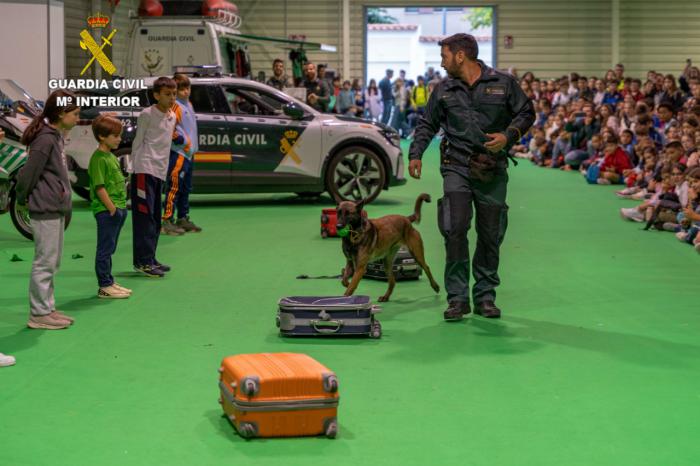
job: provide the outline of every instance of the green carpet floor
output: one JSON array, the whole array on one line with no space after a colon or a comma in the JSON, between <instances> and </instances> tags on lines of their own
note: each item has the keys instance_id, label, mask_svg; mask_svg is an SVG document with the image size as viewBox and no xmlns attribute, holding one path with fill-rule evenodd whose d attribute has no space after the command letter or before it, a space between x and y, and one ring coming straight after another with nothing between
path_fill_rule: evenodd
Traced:
<instances>
[{"instance_id":1,"label":"green carpet floor","mask_svg":"<svg viewBox=\"0 0 700 466\"><path fill-rule=\"evenodd\" d=\"M27 288L33 248L14 231L8 215L0 217L0 351L17 356L17 366L0 369L0 465L420 465L700 465L700 372L698 254L668 233L641 231L640 225L622 221L616 210L632 202L615 199L613 187L587 186L579 175L535 168L526 162L510 170L510 225L503 248L498 302L505 312L500 322L475 317L456 324L443 323L444 295L435 296L424 277L419 282L399 283L380 316L385 334L381 340L281 339L274 325L277 299L286 295L342 294L341 284L331 280L295 280L296 274L337 274L343 263L339 240L319 237L319 211L330 202L304 202L291 195L194 196L192 216L205 232L178 238L162 237L158 258L175 269L163 281L137 277L131 271L131 228L128 220L114 263L115 276L135 292L130 300L98 301L94 273L95 224L86 202L76 201L73 223L67 232L63 265L56 282L58 308L78 318L72 329L54 332L27 330ZM241 352L306 352L337 372L341 384L340 437L243 441L222 416L217 401L217 370L221 357ZM424 206L423 234L428 262L441 284L445 253L436 225L436 201L442 195L435 144L426 156L423 180L384 193L368 209L370 218L391 213L410 214L418 192L430 192L435 202ZM362 281L358 293L378 298L386 289L382 282ZM25 260L11 263L13 253Z\"/></svg>"}]
</instances>

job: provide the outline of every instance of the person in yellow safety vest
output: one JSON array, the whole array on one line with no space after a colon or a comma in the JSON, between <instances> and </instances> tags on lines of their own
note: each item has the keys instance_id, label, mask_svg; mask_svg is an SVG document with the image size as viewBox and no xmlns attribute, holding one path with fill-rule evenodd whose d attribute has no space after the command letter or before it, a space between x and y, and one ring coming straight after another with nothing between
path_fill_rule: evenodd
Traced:
<instances>
[{"instance_id":1,"label":"person in yellow safety vest","mask_svg":"<svg viewBox=\"0 0 700 466\"><path fill-rule=\"evenodd\" d=\"M425 111L430 93L429 89L425 84L424 76L418 76L416 84L411 91L410 96L410 102L412 113L409 114L408 119L410 128L414 130L418 119L422 117Z\"/></svg>"}]
</instances>

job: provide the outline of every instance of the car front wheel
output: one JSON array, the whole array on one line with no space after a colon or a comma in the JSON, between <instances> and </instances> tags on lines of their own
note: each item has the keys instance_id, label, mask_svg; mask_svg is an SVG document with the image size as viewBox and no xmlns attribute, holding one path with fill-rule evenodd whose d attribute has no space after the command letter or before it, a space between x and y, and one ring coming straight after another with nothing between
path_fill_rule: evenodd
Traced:
<instances>
[{"instance_id":1,"label":"car front wheel","mask_svg":"<svg viewBox=\"0 0 700 466\"><path fill-rule=\"evenodd\" d=\"M347 200L357 202L364 199L367 204L375 199L386 184L386 173L384 165L378 155L369 149L358 146L352 146L339 151L330 161L326 175L326 185L328 191L335 200Z\"/></svg>"}]
</instances>

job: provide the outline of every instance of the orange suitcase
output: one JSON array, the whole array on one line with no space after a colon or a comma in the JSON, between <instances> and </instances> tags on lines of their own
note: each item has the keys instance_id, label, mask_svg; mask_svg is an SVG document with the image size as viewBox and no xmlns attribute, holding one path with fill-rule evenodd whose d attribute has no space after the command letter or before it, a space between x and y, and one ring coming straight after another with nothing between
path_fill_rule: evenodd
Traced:
<instances>
[{"instance_id":1,"label":"orange suitcase","mask_svg":"<svg viewBox=\"0 0 700 466\"><path fill-rule=\"evenodd\" d=\"M338 432L337 407L339 402L338 381L334 373L308 355L292 353L262 353L237 355L224 358L221 365L219 386L221 394L220 402L226 415L241 436L245 438L262 437L283 437L324 435L334 439Z\"/></svg>"}]
</instances>

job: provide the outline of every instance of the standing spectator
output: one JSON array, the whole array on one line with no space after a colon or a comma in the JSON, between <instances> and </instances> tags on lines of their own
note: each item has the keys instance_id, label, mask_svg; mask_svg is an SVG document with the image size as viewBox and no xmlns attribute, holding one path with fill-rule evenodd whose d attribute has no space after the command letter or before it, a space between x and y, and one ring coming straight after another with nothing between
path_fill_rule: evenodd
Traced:
<instances>
[{"instance_id":1,"label":"standing spectator","mask_svg":"<svg viewBox=\"0 0 700 466\"><path fill-rule=\"evenodd\" d=\"M430 66L431 67L428 67L425 77L425 82L429 83L433 80L435 76L435 72L434 67Z\"/></svg>"},{"instance_id":2,"label":"standing spectator","mask_svg":"<svg viewBox=\"0 0 700 466\"><path fill-rule=\"evenodd\" d=\"M397 78L393 87L394 103L393 118L390 126L398 130L404 138L408 135L405 125L406 121L406 113L409 102L409 95L403 79Z\"/></svg>"},{"instance_id":3,"label":"standing spectator","mask_svg":"<svg viewBox=\"0 0 700 466\"><path fill-rule=\"evenodd\" d=\"M409 127L414 128L418 118L422 117L425 112L429 95L428 89L422 76L417 76L417 84L412 88L411 92L410 101L413 112L410 116Z\"/></svg>"},{"instance_id":4,"label":"standing spectator","mask_svg":"<svg viewBox=\"0 0 700 466\"><path fill-rule=\"evenodd\" d=\"M67 328L75 320L56 310L54 292L54 279L59 269L63 250L65 223L72 213L71 190L64 151L64 134L78 123L80 108L76 106L76 98L72 93L57 89L50 94L41 114L37 115L24 132L20 142L29 147L29 154L26 162L17 175L16 194L17 203L22 206L27 205L34 237L34 247L35 251L29 286L30 316L28 323L28 328L53 330ZM67 98L67 105L59 106L59 98Z\"/></svg>"},{"instance_id":5,"label":"standing spectator","mask_svg":"<svg viewBox=\"0 0 700 466\"><path fill-rule=\"evenodd\" d=\"M379 121L383 113L383 102L375 80L371 79L369 84L365 92L365 97L364 97L366 113L369 118L375 121Z\"/></svg>"},{"instance_id":6,"label":"standing spectator","mask_svg":"<svg viewBox=\"0 0 700 466\"><path fill-rule=\"evenodd\" d=\"M392 87L393 69L387 69L385 77L380 81L378 87L381 94L381 98L383 107L383 111L381 119L381 122L385 124L389 124L394 104L394 95Z\"/></svg>"},{"instance_id":7,"label":"standing spectator","mask_svg":"<svg viewBox=\"0 0 700 466\"><path fill-rule=\"evenodd\" d=\"M364 113L365 102L365 98L363 90L359 79L355 78L352 82L351 88L353 93L354 104L356 109L355 116L359 117L363 117Z\"/></svg>"},{"instance_id":8,"label":"standing spectator","mask_svg":"<svg viewBox=\"0 0 700 466\"><path fill-rule=\"evenodd\" d=\"M172 109L176 117L176 131L185 139L183 144L173 144L171 148L166 186L166 200L162 222L163 230L166 234L179 235L188 232L201 232L202 228L192 222L189 215L190 208L189 197L192 190L192 180L194 157L199 148L198 133L195 111L189 99L191 92L191 84L189 78L185 75L178 73L173 78L177 85L177 97L176 102ZM175 211L177 209L177 221L173 222Z\"/></svg>"},{"instance_id":9,"label":"standing spectator","mask_svg":"<svg viewBox=\"0 0 700 466\"><path fill-rule=\"evenodd\" d=\"M0 353L0 367L5 367L13 365L17 362L16 361L14 357ZM0 142L1 142L5 135L4 131L0 127Z\"/></svg>"},{"instance_id":10,"label":"standing spectator","mask_svg":"<svg viewBox=\"0 0 700 466\"><path fill-rule=\"evenodd\" d=\"M137 121L137 129L132 146L133 172L130 185L131 193L133 248L133 265L135 270L149 277L159 278L164 277L166 272L170 271L170 267L159 262L156 255L162 223L162 195L164 182L167 178L171 144L184 144L184 136L176 131L176 115L172 109L175 104L177 96L177 84L172 78L160 77L153 83L153 95L156 103L140 112Z\"/></svg>"},{"instance_id":11,"label":"standing spectator","mask_svg":"<svg viewBox=\"0 0 700 466\"><path fill-rule=\"evenodd\" d=\"M273 75L267 80L266 84L280 90L290 86L290 81L288 77L285 73L285 69L283 60L276 58L273 62Z\"/></svg>"},{"instance_id":12,"label":"standing spectator","mask_svg":"<svg viewBox=\"0 0 700 466\"><path fill-rule=\"evenodd\" d=\"M306 100L309 105L320 112L327 112L330 101L330 91L325 81L320 79L317 74L316 65L312 63L307 63L305 70L305 79L301 85L306 88L307 94Z\"/></svg>"},{"instance_id":13,"label":"standing spectator","mask_svg":"<svg viewBox=\"0 0 700 466\"><path fill-rule=\"evenodd\" d=\"M348 116L354 116L356 112L354 97L351 82L347 80L343 82L343 86L338 95L337 100L337 113Z\"/></svg>"},{"instance_id":14,"label":"standing spectator","mask_svg":"<svg viewBox=\"0 0 700 466\"><path fill-rule=\"evenodd\" d=\"M97 294L98 298L119 299L128 298L131 294L131 290L123 287L116 282L112 274L112 256L116 252L119 236L127 216L126 204L127 200L125 180L118 160L112 152L120 145L123 126L119 119L102 114L93 120L92 130L98 145L90 160L89 166L91 209L94 215L97 226L97 243L95 259L95 269L99 288Z\"/></svg>"}]
</instances>

